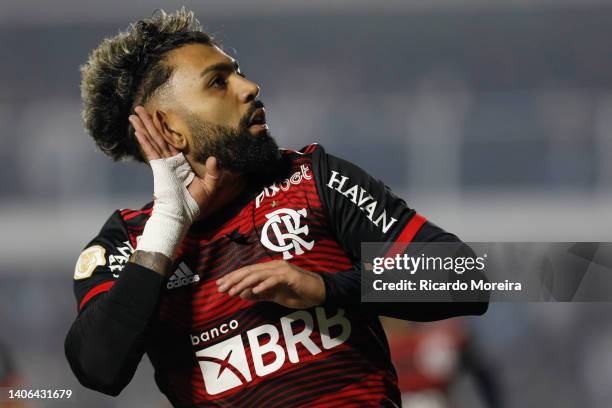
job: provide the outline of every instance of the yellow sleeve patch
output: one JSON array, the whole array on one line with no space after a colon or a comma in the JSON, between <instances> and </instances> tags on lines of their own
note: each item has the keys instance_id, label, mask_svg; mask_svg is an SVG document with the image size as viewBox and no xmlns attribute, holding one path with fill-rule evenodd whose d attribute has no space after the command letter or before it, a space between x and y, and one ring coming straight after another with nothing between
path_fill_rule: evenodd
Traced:
<instances>
[{"instance_id":1,"label":"yellow sleeve patch","mask_svg":"<svg viewBox=\"0 0 612 408\"><path fill-rule=\"evenodd\" d=\"M106 264L105 252L105 248L99 245L94 245L84 250L80 255L75 266L74 277L75 280L84 279L90 277L97 266L102 266Z\"/></svg>"}]
</instances>

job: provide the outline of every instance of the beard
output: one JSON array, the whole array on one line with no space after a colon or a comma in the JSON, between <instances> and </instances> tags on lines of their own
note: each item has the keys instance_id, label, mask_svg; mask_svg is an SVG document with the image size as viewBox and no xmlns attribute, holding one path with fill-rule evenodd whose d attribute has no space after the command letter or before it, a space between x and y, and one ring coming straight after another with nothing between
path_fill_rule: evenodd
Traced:
<instances>
[{"instance_id":1,"label":"beard","mask_svg":"<svg viewBox=\"0 0 612 408\"><path fill-rule=\"evenodd\" d=\"M201 163L205 163L208 157L213 156L217 159L219 167L226 170L242 173L248 176L265 176L271 173L280 160L281 156L276 142L267 129L265 129L253 136L249 130L249 123L251 116L256 109L263 107L263 103L257 100L240 121L237 128L213 124L203 120L192 114L188 114L187 120L194 142L194 158Z\"/></svg>"}]
</instances>

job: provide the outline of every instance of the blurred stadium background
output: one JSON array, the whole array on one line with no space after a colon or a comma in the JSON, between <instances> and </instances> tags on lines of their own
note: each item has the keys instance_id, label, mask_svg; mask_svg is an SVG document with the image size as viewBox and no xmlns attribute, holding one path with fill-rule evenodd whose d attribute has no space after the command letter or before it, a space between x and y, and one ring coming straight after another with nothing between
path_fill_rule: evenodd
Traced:
<instances>
[{"instance_id":1,"label":"blurred stadium background","mask_svg":"<svg viewBox=\"0 0 612 408\"><path fill-rule=\"evenodd\" d=\"M562 0L508 0L354 1L262 2L214 0L184 3L239 61L246 74L260 84L272 132L282 146L298 148L316 140L330 152L353 161L380 178L422 214L468 241L612 241L612 166L612 1ZM74 389L73 405L90 407L163 406L146 358L129 387L115 400L84 389L75 380L63 355L63 339L76 312L71 280L76 256L115 208L139 207L151 199L152 181L147 167L130 163L113 163L96 150L80 124L79 67L101 40L161 7L170 12L181 6L175 2L110 0L84 3L76 0L2 2L0 9L0 135L0 339L11 352L24 386ZM493 370L507 407L609 407L612 396L612 305L608 304L495 304L483 318L466 320L473 344ZM453 407L484 407L470 377L461 375L449 392ZM66 407L66 402L46 402L36 406Z\"/></svg>"}]
</instances>

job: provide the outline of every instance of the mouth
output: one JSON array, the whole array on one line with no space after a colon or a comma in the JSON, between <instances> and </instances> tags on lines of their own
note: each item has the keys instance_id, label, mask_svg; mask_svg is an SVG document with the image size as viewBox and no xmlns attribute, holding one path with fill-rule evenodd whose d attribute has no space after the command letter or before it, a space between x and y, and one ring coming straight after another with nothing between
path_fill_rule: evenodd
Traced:
<instances>
[{"instance_id":1,"label":"mouth","mask_svg":"<svg viewBox=\"0 0 612 408\"><path fill-rule=\"evenodd\" d=\"M267 129L268 127L267 123L266 122L265 110L262 106L262 108L258 108L252 115L249 121L248 126L251 127L261 127Z\"/></svg>"}]
</instances>

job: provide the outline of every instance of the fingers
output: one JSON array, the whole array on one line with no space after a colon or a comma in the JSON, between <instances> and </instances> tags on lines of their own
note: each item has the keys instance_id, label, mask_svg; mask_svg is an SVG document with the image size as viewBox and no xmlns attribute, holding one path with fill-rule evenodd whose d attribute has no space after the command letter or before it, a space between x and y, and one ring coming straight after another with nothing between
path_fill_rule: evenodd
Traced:
<instances>
[{"instance_id":1,"label":"fingers","mask_svg":"<svg viewBox=\"0 0 612 408\"><path fill-rule=\"evenodd\" d=\"M165 142L169 152L171 156L174 156L182 152L176 148L165 140L162 135L162 141ZM159 125L161 127L163 127L164 122L163 121L163 117L161 113L157 111L156 112L157 116Z\"/></svg>"},{"instance_id":2,"label":"fingers","mask_svg":"<svg viewBox=\"0 0 612 408\"><path fill-rule=\"evenodd\" d=\"M277 277L278 276L274 276L264 280L257 285L251 289L252 294L257 295L255 296L260 295L280 284L282 283L282 280Z\"/></svg>"},{"instance_id":3,"label":"fingers","mask_svg":"<svg viewBox=\"0 0 612 408\"><path fill-rule=\"evenodd\" d=\"M278 300L279 293L271 290L285 283L281 275L267 272L266 273L262 273L255 279L247 281L243 281L238 285L234 286L228 294L231 296L238 296L243 299L257 301L267 300L270 301Z\"/></svg>"},{"instance_id":4,"label":"fingers","mask_svg":"<svg viewBox=\"0 0 612 408\"><path fill-rule=\"evenodd\" d=\"M318 275L295 266L286 261L277 260L248 266L236 270L217 280L218 291L222 293L226 291L229 296L238 296L243 299L251 301L268 301L292 308L306 308L322 304L325 299L325 286L322 278Z\"/></svg>"},{"instance_id":5,"label":"fingers","mask_svg":"<svg viewBox=\"0 0 612 408\"><path fill-rule=\"evenodd\" d=\"M242 292L244 289L251 288L269 277L277 275L277 273L275 270L265 269L251 273L231 286L225 287L231 297ZM221 291L225 291L220 288L219 289Z\"/></svg>"},{"instance_id":6,"label":"fingers","mask_svg":"<svg viewBox=\"0 0 612 408\"><path fill-rule=\"evenodd\" d=\"M274 270L286 263L283 261L270 261L247 266L243 267L231 272L220 278L216 282L221 292L228 290L249 275L264 270Z\"/></svg>"},{"instance_id":7,"label":"fingers","mask_svg":"<svg viewBox=\"0 0 612 408\"><path fill-rule=\"evenodd\" d=\"M167 143L157 128L148 112L141 106L137 106L135 109L136 115L130 115L129 119L136 131L142 135L145 135L147 139L153 148L161 158L171 157L179 153L177 149Z\"/></svg>"},{"instance_id":8,"label":"fingers","mask_svg":"<svg viewBox=\"0 0 612 408\"><path fill-rule=\"evenodd\" d=\"M156 128L151 117L145 109L141 106L137 106L134 110L144 125L144 127L148 133L149 138L152 142L156 144L161 153L163 157L170 157L171 155L169 150L167 144Z\"/></svg>"},{"instance_id":9,"label":"fingers","mask_svg":"<svg viewBox=\"0 0 612 408\"><path fill-rule=\"evenodd\" d=\"M205 163L205 173L203 177L197 176L193 178L191 183L187 187L188 191L201 208L203 204L209 202L215 194L216 189L220 182L221 177L221 173L217 165L216 158L210 156Z\"/></svg>"},{"instance_id":10,"label":"fingers","mask_svg":"<svg viewBox=\"0 0 612 408\"><path fill-rule=\"evenodd\" d=\"M257 301L265 300L264 298L253 293L251 289L247 287L240 295L241 298L246 300Z\"/></svg>"},{"instance_id":11,"label":"fingers","mask_svg":"<svg viewBox=\"0 0 612 408\"><path fill-rule=\"evenodd\" d=\"M146 160L149 161L159 159L161 158L160 152L156 148L149 140L145 133L141 133L140 131L136 130L135 135L139 143L142 148Z\"/></svg>"},{"instance_id":12,"label":"fingers","mask_svg":"<svg viewBox=\"0 0 612 408\"><path fill-rule=\"evenodd\" d=\"M220 178L220 172L217 161L215 157L211 156L212 157L208 157L205 164L206 172L202 181L207 193L211 195L214 192Z\"/></svg>"}]
</instances>

